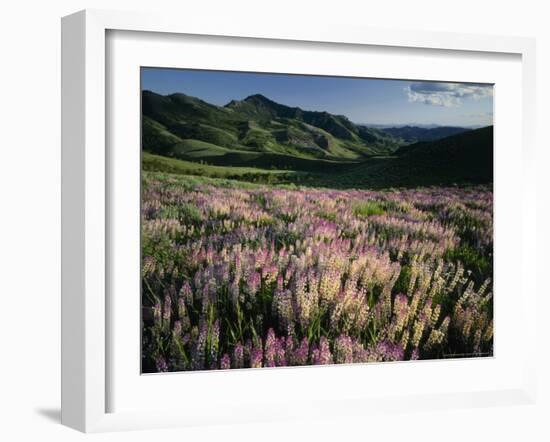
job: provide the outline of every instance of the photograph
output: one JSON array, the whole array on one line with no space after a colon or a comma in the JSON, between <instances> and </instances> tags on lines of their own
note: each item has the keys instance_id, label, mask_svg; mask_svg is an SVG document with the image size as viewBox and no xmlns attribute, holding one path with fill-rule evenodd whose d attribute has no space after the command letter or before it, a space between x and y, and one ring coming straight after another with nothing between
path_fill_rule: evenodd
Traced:
<instances>
[{"instance_id":1,"label":"photograph","mask_svg":"<svg viewBox=\"0 0 550 442\"><path fill-rule=\"evenodd\" d=\"M141 67L141 147L141 191L141 301L141 373L152 373L351 364L492 357L494 353L493 331L493 84L422 80Z\"/></svg>"}]
</instances>

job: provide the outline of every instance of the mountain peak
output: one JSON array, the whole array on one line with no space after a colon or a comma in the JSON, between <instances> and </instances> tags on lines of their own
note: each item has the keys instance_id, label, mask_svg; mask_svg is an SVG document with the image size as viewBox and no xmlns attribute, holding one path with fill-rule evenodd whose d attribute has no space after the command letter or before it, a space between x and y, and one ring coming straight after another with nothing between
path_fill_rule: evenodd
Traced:
<instances>
[{"instance_id":1,"label":"mountain peak","mask_svg":"<svg viewBox=\"0 0 550 442\"><path fill-rule=\"evenodd\" d=\"M258 93L259 94L254 94L247 96L244 100L244 101L255 100L270 101L272 101L263 95Z\"/></svg>"},{"instance_id":2,"label":"mountain peak","mask_svg":"<svg viewBox=\"0 0 550 442\"><path fill-rule=\"evenodd\" d=\"M256 106L260 105L269 107L278 106L278 103L273 101L261 94L252 94L241 100L232 100L224 106L227 107L239 107L243 105L249 105Z\"/></svg>"},{"instance_id":3,"label":"mountain peak","mask_svg":"<svg viewBox=\"0 0 550 442\"><path fill-rule=\"evenodd\" d=\"M272 100L261 94L254 94L248 96L243 100L244 102L258 104L256 103L271 105L275 105L279 104L277 103Z\"/></svg>"}]
</instances>

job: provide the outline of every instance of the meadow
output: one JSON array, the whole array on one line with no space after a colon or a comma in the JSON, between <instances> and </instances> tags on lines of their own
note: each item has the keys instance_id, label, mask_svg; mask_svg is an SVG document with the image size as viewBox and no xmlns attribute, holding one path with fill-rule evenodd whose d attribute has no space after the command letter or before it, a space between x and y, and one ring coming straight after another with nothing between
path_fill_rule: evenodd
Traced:
<instances>
[{"instance_id":1,"label":"meadow","mask_svg":"<svg viewBox=\"0 0 550 442\"><path fill-rule=\"evenodd\" d=\"M144 154L142 181L142 372L151 372L272 367L488 356L493 354L492 254L493 250L493 198L491 185L402 187L379 190L341 189L317 186L315 180L302 187L299 171L265 171L243 167L222 168Z\"/></svg>"}]
</instances>

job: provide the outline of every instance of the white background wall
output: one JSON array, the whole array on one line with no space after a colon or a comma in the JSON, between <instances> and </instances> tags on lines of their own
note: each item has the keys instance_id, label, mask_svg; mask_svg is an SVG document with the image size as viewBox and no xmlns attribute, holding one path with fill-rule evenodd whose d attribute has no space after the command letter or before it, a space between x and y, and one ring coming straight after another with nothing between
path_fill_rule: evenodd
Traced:
<instances>
[{"instance_id":1,"label":"white background wall","mask_svg":"<svg viewBox=\"0 0 550 442\"><path fill-rule=\"evenodd\" d=\"M7 441L32 440L82 441L86 436L59 425L60 313L60 17L83 8L106 8L128 10L167 10L181 15L182 23L193 20L194 14L247 17L251 20L313 22L329 27L331 22L379 27L533 36L538 38L538 124L539 233L540 245L538 254L539 284L540 374L540 399L536 406L512 407L425 413L417 412L369 417L360 422L344 419L319 422L293 422L239 426L94 435L94 441L136 441L166 438L185 440L352 440L393 439L462 441L466 439L481 440L550 440L550 385L548 381L550 345L547 316L550 309L546 278L549 214L547 205L549 184L547 131L550 114L548 109L550 70L550 13L544 9L545 1L525 0L518 2L457 0L352 1L227 0L223 1L65 0L50 1L8 0L3 3L0 18L0 298L0 439Z\"/></svg>"}]
</instances>

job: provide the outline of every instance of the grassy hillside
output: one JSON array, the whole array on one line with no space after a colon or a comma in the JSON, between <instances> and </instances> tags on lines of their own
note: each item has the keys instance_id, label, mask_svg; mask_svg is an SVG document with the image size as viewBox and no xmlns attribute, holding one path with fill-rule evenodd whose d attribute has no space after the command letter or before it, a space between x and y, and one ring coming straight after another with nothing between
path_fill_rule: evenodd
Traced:
<instances>
[{"instance_id":1,"label":"grassy hillside","mask_svg":"<svg viewBox=\"0 0 550 442\"><path fill-rule=\"evenodd\" d=\"M215 106L197 98L178 93L167 96L163 96L149 91L142 91L142 113L143 149L152 153L185 159L181 154L181 142L185 140L198 140L215 146L237 151L249 151L257 153L284 154L306 159L346 160L359 160L372 155L390 153L402 144L389 135L379 130L357 126L344 116L334 115L324 112L314 112L286 106L272 101L261 95L253 95L241 101L232 101L223 107Z\"/></svg>"},{"instance_id":2,"label":"grassy hillside","mask_svg":"<svg viewBox=\"0 0 550 442\"><path fill-rule=\"evenodd\" d=\"M493 126L474 130L431 142L424 142L402 147L392 156L372 158L343 172L336 173L319 180L319 184L341 187L411 187L432 185L479 184L493 182Z\"/></svg>"},{"instance_id":3,"label":"grassy hillside","mask_svg":"<svg viewBox=\"0 0 550 442\"><path fill-rule=\"evenodd\" d=\"M391 127L382 129L382 131L395 139L401 140L403 144L410 144L422 141L433 141L468 131L469 129L460 127L446 126L441 126L432 128L428 128L413 126L404 126L400 127Z\"/></svg>"},{"instance_id":4,"label":"grassy hillside","mask_svg":"<svg viewBox=\"0 0 550 442\"><path fill-rule=\"evenodd\" d=\"M173 174L227 179L253 182L260 183L282 183L299 181L300 172L279 170L265 170L249 167L214 166L160 156L144 152L142 154L142 171L162 172Z\"/></svg>"},{"instance_id":5,"label":"grassy hillside","mask_svg":"<svg viewBox=\"0 0 550 442\"><path fill-rule=\"evenodd\" d=\"M370 157L361 163L334 163L308 160L290 157L296 162L291 170L274 167L279 156L258 156L255 161L249 161L246 156L238 159L238 154L230 153L231 159L213 156L209 159L220 158L219 164L226 164L229 160L234 166L218 166L163 157L147 153L143 153L143 169L149 171L159 171L171 173L229 179L261 183L282 184L293 184L320 187L343 188L370 188L377 189L393 187L408 187L450 185L491 184L493 180L492 158L493 146L493 126L430 142L425 142L399 149L395 155ZM249 164L255 167L237 167L236 164ZM300 160L306 163L310 161L314 164L300 164Z\"/></svg>"}]
</instances>

